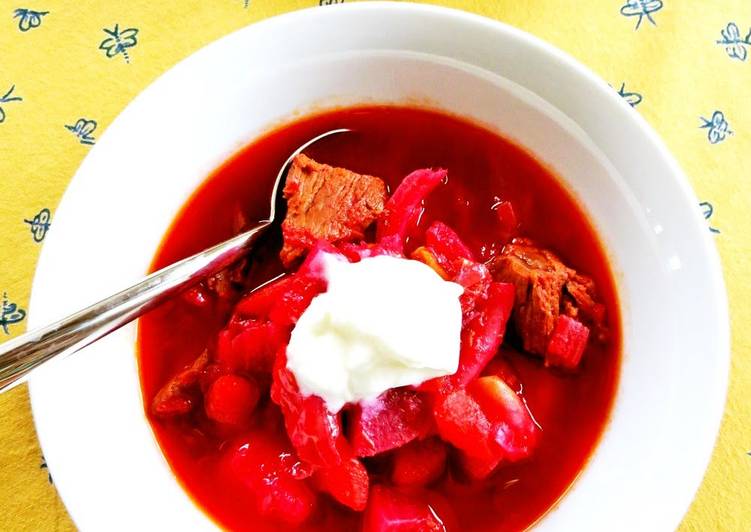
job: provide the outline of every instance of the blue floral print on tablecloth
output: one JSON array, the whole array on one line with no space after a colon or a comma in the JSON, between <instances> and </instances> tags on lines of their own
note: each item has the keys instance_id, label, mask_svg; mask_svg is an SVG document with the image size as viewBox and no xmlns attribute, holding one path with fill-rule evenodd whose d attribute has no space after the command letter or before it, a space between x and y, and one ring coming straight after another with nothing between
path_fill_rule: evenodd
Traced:
<instances>
[{"instance_id":1,"label":"blue floral print on tablecloth","mask_svg":"<svg viewBox=\"0 0 751 532\"><path fill-rule=\"evenodd\" d=\"M721 39L715 42L724 47L727 54L730 58L742 61L746 61L748 54L748 47L751 46L751 27L745 37L741 38L741 33L739 28L735 22L729 22L725 29L721 30Z\"/></svg>"},{"instance_id":2,"label":"blue floral print on tablecloth","mask_svg":"<svg viewBox=\"0 0 751 532\"><path fill-rule=\"evenodd\" d=\"M33 240L38 243L41 243L44 239L51 225L51 213L49 209L43 208L31 219L24 219L24 223L29 224Z\"/></svg>"},{"instance_id":3,"label":"blue floral print on tablecloth","mask_svg":"<svg viewBox=\"0 0 751 532\"><path fill-rule=\"evenodd\" d=\"M99 49L104 51L108 58L113 58L122 53L126 63L130 63L130 57L127 49L136 46L138 42L137 37L139 30L135 28L120 29L119 24L115 24L113 29L102 28L108 36L99 44Z\"/></svg>"},{"instance_id":4,"label":"blue floral print on tablecloth","mask_svg":"<svg viewBox=\"0 0 751 532\"><path fill-rule=\"evenodd\" d=\"M96 129L98 124L95 120L91 120L84 118L79 118L73 125L65 125L66 128L78 138L81 144L88 145L94 145L96 140L93 136L93 134Z\"/></svg>"},{"instance_id":5,"label":"blue floral print on tablecloth","mask_svg":"<svg viewBox=\"0 0 751 532\"><path fill-rule=\"evenodd\" d=\"M627 91L625 87L625 82L623 82L618 90L618 94L632 107L638 106L643 100L643 96L639 93L632 91Z\"/></svg>"},{"instance_id":6,"label":"blue floral print on tablecloth","mask_svg":"<svg viewBox=\"0 0 751 532\"><path fill-rule=\"evenodd\" d=\"M714 208L712 204L708 201L704 201L699 204L702 210L703 215L705 220L709 222L714 212ZM709 225L709 231L715 234L719 234L720 230L716 228Z\"/></svg>"},{"instance_id":7,"label":"blue floral print on tablecloth","mask_svg":"<svg viewBox=\"0 0 751 532\"><path fill-rule=\"evenodd\" d=\"M50 12L48 11L39 11L23 8L19 8L14 10L13 18L18 18L18 29L23 33L40 26L42 22L42 18Z\"/></svg>"},{"instance_id":8,"label":"blue floral print on tablecloth","mask_svg":"<svg viewBox=\"0 0 751 532\"><path fill-rule=\"evenodd\" d=\"M663 0L627 0L620 10L621 14L626 17L639 17L634 30L638 30L641 25L643 18L646 17L652 25L657 26L656 22L653 17L652 14L663 8Z\"/></svg>"},{"instance_id":9,"label":"blue floral print on tablecloth","mask_svg":"<svg viewBox=\"0 0 751 532\"><path fill-rule=\"evenodd\" d=\"M17 304L9 300L7 293L3 292L2 301L0 308L0 327L6 336L10 334L10 326L22 322L26 315L26 311L18 307Z\"/></svg>"},{"instance_id":10,"label":"blue floral print on tablecloth","mask_svg":"<svg viewBox=\"0 0 751 532\"><path fill-rule=\"evenodd\" d=\"M702 122L700 126L701 129L707 129L707 138L711 144L717 144L725 140L728 135L732 135L734 133L730 130L730 126L722 111L715 110L711 117L712 118L699 117Z\"/></svg>"},{"instance_id":11,"label":"blue floral print on tablecloth","mask_svg":"<svg viewBox=\"0 0 751 532\"><path fill-rule=\"evenodd\" d=\"M0 104L4 104L14 102L18 102L23 100L23 98L19 96L12 96L15 89L15 84L0 98ZM2 105L0 105L0 123L4 122L6 118L6 113Z\"/></svg>"}]
</instances>

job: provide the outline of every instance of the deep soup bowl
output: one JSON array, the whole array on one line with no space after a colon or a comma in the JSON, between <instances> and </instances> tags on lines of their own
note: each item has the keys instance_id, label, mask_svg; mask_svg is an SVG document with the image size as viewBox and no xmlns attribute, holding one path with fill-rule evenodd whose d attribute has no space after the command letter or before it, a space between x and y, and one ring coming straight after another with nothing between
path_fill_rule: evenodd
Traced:
<instances>
[{"instance_id":1,"label":"deep soup bowl","mask_svg":"<svg viewBox=\"0 0 751 532\"><path fill-rule=\"evenodd\" d=\"M553 170L589 214L607 251L616 280L623 321L623 352L620 379L610 420L593 455L567 494L535 525L544 530L621 530L672 529L679 523L699 485L711 453L725 400L729 357L727 303L717 255L685 176L647 123L604 82L568 56L528 34L489 19L443 8L375 2L293 12L244 28L200 50L161 76L122 112L85 159L66 192L39 260L30 307L30 326L38 326L124 287L145 274L166 229L186 200L209 173L236 150L275 125L311 111L360 103L418 103L475 120L520 144ZM68 359L41 370L31 382L32 407L42 448L62 498L76 525L82 530L213 529L215 524L197 508L176 480L160 450L146 418L140 392L134 323Z\"/></svg>"}]
</instances>

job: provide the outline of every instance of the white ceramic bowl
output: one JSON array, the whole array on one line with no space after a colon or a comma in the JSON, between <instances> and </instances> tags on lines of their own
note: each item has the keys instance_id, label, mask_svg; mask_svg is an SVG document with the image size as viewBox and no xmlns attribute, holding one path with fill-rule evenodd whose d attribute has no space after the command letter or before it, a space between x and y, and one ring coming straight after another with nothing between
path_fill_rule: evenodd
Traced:
<instances>
[{"instance_id":1,"label":"white ceramic bowl","mask_svg":"<svg viewBox=\"0 0 751 532\"><path fill-rule=\"evenodd\" d=\"M707 465L723 409L729 356L726 299L717 256L686 179L653 131L608 85L566 55L531 36L491 20L442 8L376 2L301 11L271 19L233 33L189 57L154 82L115 120L82 164L56 213L55 226L43 248L33 288L29 326L37 326L123 287L145 273L162 236L184 201L214 167L269 126L307 109L361 102L397 102L414 99L481 121L530 149L561 176L590 213L610 255L617 278L624 321L624 353L620 385L610 423L588 466L559 505L537 525L543 530L667 530L676 526L690 503ZM66 361L56 363L36 375L31 386L33 409L43 450L56 485L74 521L82 530L198 530L214 526L180 488L159 450L143 412L135 352L136 327L132 324Z\"/></svg>"}]
</instances>

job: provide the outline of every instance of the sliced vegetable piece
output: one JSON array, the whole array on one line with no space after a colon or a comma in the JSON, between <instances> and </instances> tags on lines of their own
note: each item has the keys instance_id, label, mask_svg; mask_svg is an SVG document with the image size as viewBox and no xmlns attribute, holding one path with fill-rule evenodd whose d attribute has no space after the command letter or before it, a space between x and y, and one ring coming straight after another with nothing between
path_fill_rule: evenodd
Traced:
<instances>
[{"instance_id":1,"label":"sliced vegetable piece","mask_svg":"<svg viewBox=\"0 0 751 532\"><path fill-rule=\"evenodd\" d=\"M569 370L577 369L586 347L589 334L589 328L577 320L562 314L558 316L545 353L545 365L548 367L557 367Z\"/></svg>"},{"instance_id":2,"label":"sliced vegetable piece","mask_svg":"<svg viewBox=\"0 0 751 532\"><path fill-rule=\"evenodd\" d=\"M488 297L488 291L492 282L492 277L487 267L483 264L464 259L460 259L454 265L454 273L451 280L465 288L460 298L464 318L472 315L475 310L480 306L482 301Z\"/></svg>"},{"instance_id":3,"label":"sliced vegetable piece","mask_svg":"<svg viewBox=\"0 0 751 532\"><path fill-rule=\"evenodd\" d=\"M441 476L445 469L447 457L447 447L440 439L434 437L423 440L415 440L395 451L393 459L392 480L396 485L409 486L424 486L436 480Z\"/></svg>"},{"instance_id":4,"label":"sliced vegetable piece","mask_svg":"<svg viewBox=\"0 0 751 532\"><path fill-rule=\"evenodd\" d=\"M288 466L290 461L291 453L286 443L264 432L255 431L243 442L231 449L228 462L232 473L253 493L257 507L261 515L292 525L300 525L310 517L316 505L316 495L304 480L297 479L290 475Z\"/></svg>"},{"instance_id":5,"label":"sliced vegetable piece","mask_svg":"<svg viewBox=\"0 0 751 532\"><path fill-rule=\"evenodd\" d=\"M280 295L280 298L272 308L269 314L269 320L281 327L290 327L294 325L305 310L309 305L311 300L317 295L326 289L326 284L324 280L315 276L297 274L293 276L291 287Z\"/></svg>"},{"instance_id":6,"label":"sliced vegetable piece","mask_svg":"<svg viewBox=\"0 0 751 532\"><path fill-rule=\"evenodd\" d=\"M342 432L340 416L329 412L323 400L316 396L303 396L299 390L295 377L286 367L286 356L283 350L278 353L274 367L270 398L281 408L288 436L300 457L314 465L325 467L337 466L352 456L351 450Z\"/></svg>"},{"instance_id":7,"label":"sliced vegetable piece","mask_svg":"<svg viewBox=\"0 0 751 532\"><path fill-rule=\"evenodd\" d=\"M471 251L454 230L442 222L436 221L426 230L425 237L426 246L432 249L438 256L440 262L445 263L444 267L451 270L451 264L461 259L465 259L475 263L475 259Z\"/></svg>"},{"instance_id":8,"label":"sliced vegetable piece","mask_svg":"<svg viewBox=\"0 0 751 532\"><path fill-rule=\"evenodd\" d=\"M445 532L446 528L441 517L426 495L421 493L412 493L379 485L375 485L371 490L368 506L363 518L363 532Z\"/></svg>"},{"instance_id":9,"label":"sliced vegetable piece","mask_svg":"<svg viewBox=\"0 0 751 532\"><path fill-rule=\"evenodd\" d=\"M258 388L246 378L232 374L228 374L219 377L211 384L204 398L204 405L207 416L218 423L233 426L242 426L248 422L258 402L260 395Z\"/></svg>"},{"instance_id":10,"label":"sliced vegetable piece","mask_svg":"<svg viewBox=\"0 0 751 532\"><path fill-rule=\"evenodd\" d=\"M503 456L494 441L494 428L476 400L465 391L460 389L444 396L438 396L435 402L434 415L439 434L443 440L477 458L488 461L499 459Z\"/></svg>"},{"instance_id":11,"label":"sliced vegetable piece","mask_svg":"<svg viewBox=\"0 0 751 532\"><path fill-rule=\"evenodd\" d=\"M422 208L422 202L432 190L446 179L447 171L443 169L436 170L428 169L421 169L413 172L404 178L391 197L387 202L384 210L377 222L377 242L387 248L399 251L403 249L404 240L410 228L415 225Z\"/></svg>"},{"instance_id":12,"label":"sliced vegetable piece","mask_svg":"<svg viewBox=\"0 0 751 532\"><path fill-rule=\"evenodd\" d=\"M309 275L296 273L271 282L253 291L238 302L235 311L235 319L240 320L254 319L269 320L281 327L291 327L309 304L311 299L326 288L325 280L319 275Z\"/></svg>"},{"instance_id":13,"label":"sliced vegetable piece","mask_svg":"<svg viewBox=\"0 0 751 532\"><path fill-rule=\"evenodd\" d=\"M367 504L369 485L369 477L364 465L356 458L351 458L337 466L319 469L313 476L313 481L317 488L328 493L341 503L357 511L363 511Z\"/></svg>"},{"instance_id":14,"label":"sliced vegetable piece","mask_svg":"<svg viewBox=\"0 0 751 532\"><path fill-rule=\"evenodd\" d=\"M493 428L493 438L495 442L503 451L503 459L512 462L520 460L529 456L535 447L539 438L540 430L531 415L523 399L508 386L503 380L496 376L488 376L477 379L468 386L469 393L476 400L491 423Z\"/></svg>"},{"instance_id":15,"label":"sliced vegetable piece","mask_svg":"<svg viewBox=\"0 0 751 532\"><path fill-rule=\"evenodd\" d=\"M496 353L503 339L507 323L512 311L515 290L512 284L504 283L492 283L488 291L488 298L480 303L476 312L462 330L461 346L459 366L457 372L452 375L429 380L422 384L420 389L445 393L458 388L463 388L480 374Z\"/></svg>"},{"instance_id":16,"label":"sliced vegetable piece","mask_svg":"<svg viewBox=\"0 0 751 532\"><path fill-rule=\"evenodd\" d=\"M270 373L272 368L276 353L286 340L286 335L282 328L271 322L252 319L239 321L234 321L218 335L215 361L233 371Z\"/></svg>"},{"instance_id":17,"label":"sliced vegetable piece","mask_svg":"<svg viewBox=\"0 0 751 532\"><path fill-rule=\"evenodd\" d=\"M235 308L235 316L241 319L258 318L267 318L273 307L278 301L283 293L289 290L293 284L294 275L288 275L271 281L255 289L241 299L237 304Z\"/></svg>"},{"instance_id":18,"label":"sliced vegetable piece","mask_svg":"<svg viewBox=\"0 0 751 532\"><path fill-rule=\"evenodd\" d=\"M421 394L406 388L389 389L373 401L356 405L350 420L350 440L356 456L372 456L401 446L427 433L431 427L431 417L429 408Z\"/></svg>"}]
</instances>

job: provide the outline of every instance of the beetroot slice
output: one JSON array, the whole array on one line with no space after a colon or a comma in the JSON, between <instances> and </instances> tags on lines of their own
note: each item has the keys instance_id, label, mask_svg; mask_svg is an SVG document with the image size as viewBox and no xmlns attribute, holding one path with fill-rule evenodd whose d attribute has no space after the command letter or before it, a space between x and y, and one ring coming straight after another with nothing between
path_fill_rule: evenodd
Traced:
<instances>
[{"instance_id":1,"label":"beetroot slice","mask_svg":"<svg viewBox=\"0 0 751 532\"><path fill-rule=\"evenodd\" d=\"M464 390L460 389L444 396L437 397L435 402L434 415L439 434L443 440L462 450L478 459L487 461L498 460L503 457L503 453L494 441L495 431L494 426L483 411L478 402Z\"/></svg>"},{"instance_id":2,"label":"beetroot slice","mask_svg":"<svg viewBox=\"0 0 751 532\"><path fill-rule=\"evenodd\" d=\"M393 457L392 480L396 485L409 486L424 486L436 480L441 476L445 469L447 457L447 446L439 439L435 437L423 440L415 440L396 450Z\"/></svg>"},{"instance_id":3,"label":"beetroot slice","mask_svg":"<svg viewBox=\"0 0 751 532\"><path fill-rule=\"evenodd\" d=\"M481 408L492 424L493 430L493 440L503 451L503 456L506 461L513 462L526 458L533 452L539 438L540 431L522 398L505 382L500 377L494 376L482 377L471 383L468 389L471 396L479 403Z\"/></svg>"},{"instance_id":4,"label":"beetroot slice","mask_svg":"<svg viewBox=\"0 0 751 532\"><path fill-rule=\"evenodd\" d=\"M282 349L277 356L272 377L271 398L281 408L287 433L300 458L316 466L329 467L337 466L352 456L351 451L342 432L340 415L329 412L323 400L316 396L302 396L294 376L286 367L286 354Z\"/></svg>"},{"instance_id":5,"label":"beetroot slice","mask_svg":"<svg viewBox=\"0 0 751 532\"><path fill-rule=\"evenodd\" d=\"M327 492L342 504L358 511L364 510L367 504L369 485L369 477L364 465L356 458L351 458L334 467L322 468L313 475L313 482L319 490Z\"/></svg>"},{"instance_id":6,"label":"beetroot slice","mask_svg":"<svg viewBox=\"0 0 751 532\"><path fill-rule=\"evenodd\" d=\"M438 505L433 504L427 494L391 488L376 484L371 490L368 506L363 518L362 532L445 532L447 528ZM440 505L442 509L446 505Z\"/></svg>"},{"instance_id":7,"label":"beetroot slice","mask_svg":"<svg viewBox=\"0 0 751 532\"><path fill-rule=\"evenodd\" d=\"M443 222L435 221L431 225L427 230L425 234L425 244L435 252L444 267L451 271L451 264L459 260L464 259L475 262L475 259L471 251L454 230Z\"/></svg>"},{"instance_id":8,"label":"beetroot slice","mask_svg":"<svg viewBox=\"0 0 751 532\"><path fill-rule=\"evenodd\" d=\"M230 325L219 333L214 358L215 362L234 372L263 373L270 373L272 368L276 353L286 340L286 335L282 328L270 322L251 319L239 321L233 320Z\"/></svg>"},{"instance_id":9,"label":"beetroot slice","mask_svg":"<svg viewBox=\"0 0 751 532\"><path fill-rule=\"evenodd\" d=\"M568 370L575 370L578 366L584 353L590 333L589 328L577 320L562 314L557 317L554 329L550 336L545 355L545 367L559 367Z\"/></svg>"},{"instance_id":10,"label":"beetroot slice","mask_svg":"<svg viewBox=\"0 0 751 532\"><path fill-rule=\"evenodd\" d=\"M228 459L228 465L234 476L252 492L256 504L261 515L292 525L299 525L308 519L316 505L316 495L311 489L306 481L295 478L290 463L298 463L287 443L263 431L254 431L243 441L230 448Z\"/></svg>"},{"instance_id":11,"label":"beetroot slice","mask_svg":"<svg viewBox=\"0 0 751 532\"><path fill-rule=\"evenodd\" d=\"M460 358L457 372L451 375L440 377L427 381L420 386L421 390L443 393L449 393L454 390L464 388L481 373L489 362L494 358L503 339L507 323L512 311L514 296L514 286L507 283L491 283L488 292L488 298L482 302L462 329Z\"/></svg>"},{"instance_id":12,"label":"beetroot slice","mask_svg":"<svg viewBox=\"0 0 751 532\"><path fill-rule=\"evenodd\" d=\"M443 169L436 170L428 169L421 169L413 172L404 178L387 202L384 210L377 222L377 234L376 239L378 243L388 248L401 252L403 248L404 240L410 228L416 223L422 208L422 202L432 190L446 179L447 171Z\"/></svg>"},{"instance_id":13,"label":"beetroot slice","mask_svg":"<svg viewBox=\"0 0 751 532\"><path fill-rule=\"evenodd\" d=\"M350 441L357 456L371 456L397 448L427 433L431 426L431 415L424 398L416 391L405 388L389 389L372 402L356 405L350 423Z\"/></svg>"}]
</instances>

